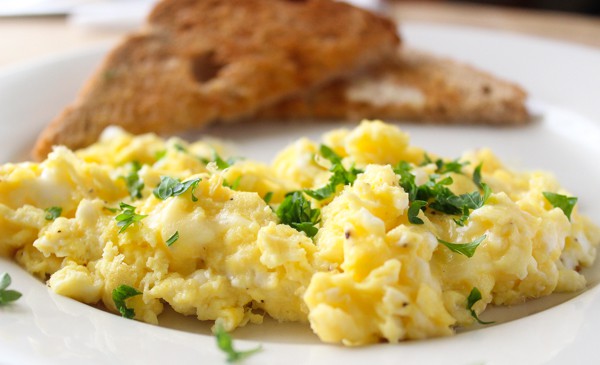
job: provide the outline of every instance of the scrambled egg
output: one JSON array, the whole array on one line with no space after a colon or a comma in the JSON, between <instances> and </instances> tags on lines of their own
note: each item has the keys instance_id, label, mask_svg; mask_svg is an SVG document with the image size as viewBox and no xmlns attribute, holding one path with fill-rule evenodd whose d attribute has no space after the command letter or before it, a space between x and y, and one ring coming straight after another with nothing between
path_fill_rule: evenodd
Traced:
<instances>
[{"instance_id":1,"label":"scrambled egg","mask_svg":"<svg viewBox=\"0 0 600 365\"><path fill-rule=\"evenodd\" d=\"M262 321L264 314L281 321L306 321L323 341L353 345L450 335L456 326L469 326L489 304L508 305L560 291L577 291L587 284L579 269L593 263L600 238L600 230L574 208L569 218L563 208L556 207L543 195L546 191L568 196L550 174L511 172L487 149L466 153L448 170L452 160L435 160L419 148L410 146L408 136L394 126L366 121L353 130L335 130L323 136L323 142L338 159L343 171L354 171L353 181L334 185L331 194L321 199L304 197L321 216L312 223L319 230L313 237L294 225L282 223L278 208L289 192L319 189L331 182L334 159L322 155L318 144L302 138L281 152L271 165L240 159L228 163L220 156L227 153L222 145L214 141L189 143L175 138L165 141L153 135L133 136L117 129L108 129L97 144L76 152L58 146L43 163L5 164L0 170L0 253L13 258L57 293L91 304L102 302L111 311L118 311L112 291L124 284L142 293L126 300L136 319L155 324L166 303L176 311L203 320L219 320L226 330ZM468 210L462 222L459 213L446 214L431 204L410 209L415 199L400 181L397 168L402 160L417 186L441 184L457 195L482 192L476 175L492 190L483 204ZM196 183L162 199L153 192L165 177ZM481 239L472 257L451 249L442 242L463 246ZM124 227L117 217L130 205L138 219ZM475 287L482 296L474 301L469 298ZM50 207L60 208L60 216L52 216Z\"/></svg>"}]
</instances>

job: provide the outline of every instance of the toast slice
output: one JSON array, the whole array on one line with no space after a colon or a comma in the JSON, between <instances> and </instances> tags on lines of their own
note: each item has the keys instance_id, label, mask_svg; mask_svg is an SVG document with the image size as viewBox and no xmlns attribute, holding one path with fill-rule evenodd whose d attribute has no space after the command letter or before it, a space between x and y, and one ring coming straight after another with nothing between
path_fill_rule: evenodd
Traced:
<instances>
[{"instance_id":1,"label":"toast slice","mask_svg":"<svg viewBox=\"0 0 600 365\"><path fill-rule=\"evenodd\" d=\"M351 78L337 80L315 91L285 100L271 107L262 110L255 116L259 118L280 119L302 118L351 119L376 118L405 121L448 123L510 125L524 124L531 119L525 104L527 94L521 87L465 64L437 56L411 48L401 48L394 56Z\"/></svg>"},{"instance_id":2,"label":"toast slice","mask_svg":"<svg viewBox=\"0 0 600 365\"><path fill-rule=\"evenodd\" d=\"M348 74L392 55L399 44L396 27L391 21L345 3L328 0L163 0L153 10L144 29L126 39L109 54L102 65L84 87L75 101L56 117L40 135L32 152L34 159L43 159L54 145L60 144L76 149L94 142L105 127L114 123L133 133L155 132L168 133L200 127L217 120L239 119L282 99Z\"/></svg>"}]
</instances>

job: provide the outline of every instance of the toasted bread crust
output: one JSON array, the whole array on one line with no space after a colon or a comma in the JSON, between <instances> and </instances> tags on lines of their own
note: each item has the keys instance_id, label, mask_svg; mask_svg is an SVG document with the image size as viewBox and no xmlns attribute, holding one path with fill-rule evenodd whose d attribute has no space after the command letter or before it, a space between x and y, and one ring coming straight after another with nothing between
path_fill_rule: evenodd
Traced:
<instances>
[{"instance_id":1,"label":"toasted bread crust","mask_svg":"<svg viewBox=\"0 0 600 365\"><path fill-rule=\"evenodd\" d=\"M247 116L266 106L377 62L393 53L399 42L394 23L344 3L327 0L288 1L280 0L164 0L157 5L149 17L147 26L141 31L127 38L109 54L100 68L84 87L77 99L49 124L39 137L32 153L35 159L43 159L55 144L62 144L75 149L93 143L105 127L111 124L119 125L134 133L153 132L163 133L201 127L216 120L229 120Z\"/></svg>"},{"instance_id":2,"label":"toasted bread crust","mask_svg":"<svg viewBox=\"0 0 600 365\"><path fill-rule=\"evenodd\" d=\"M348 119L379 118L405 121L446 123L512 125L522 124L531 120L525 104L527 93L519 86L467 65L410 48L401 48L395 56L351 78L338 80L310 93L290 98L259 112L255 117L274 119L307 118L318 119Z\"/></svg>"}]
</instances>

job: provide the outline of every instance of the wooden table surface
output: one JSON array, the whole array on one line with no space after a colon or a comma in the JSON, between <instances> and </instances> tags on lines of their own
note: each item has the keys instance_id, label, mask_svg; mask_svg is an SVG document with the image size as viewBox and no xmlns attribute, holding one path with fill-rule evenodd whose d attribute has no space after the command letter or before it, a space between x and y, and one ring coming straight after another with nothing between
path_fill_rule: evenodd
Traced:
<instances>
[{"instance_id":1,"label":"wooden table surface","mask_svg":"<svg viewBox=\"0 0 600 365\"><path fill-rule=\"evenodd\" d=\"M510 8L440 2L397 2L390 5L390 15L400 22L411 21L465 25L504 30L556 39L600 48L600 17L592 17L555 12L523 10ZM85 31L69 25L65 17L36 17L32 18L0 18L0 68L46 55L89 46L103 42L117 41L123 34L113 31Z\"/></svg>"}]
</instances>

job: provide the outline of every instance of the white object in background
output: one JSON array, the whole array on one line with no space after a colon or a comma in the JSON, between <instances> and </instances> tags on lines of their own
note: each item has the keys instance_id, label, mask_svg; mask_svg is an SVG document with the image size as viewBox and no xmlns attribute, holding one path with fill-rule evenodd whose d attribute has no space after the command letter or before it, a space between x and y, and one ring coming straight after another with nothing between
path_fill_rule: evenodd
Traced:
<instances>
[{"instance_id":1,"label":"white object in background","mask_svg":"<svg viewBox=\"0 0 600 365\"><path fill-rule=\"evenodd\" d=\"M79 5L92 2L94 0L0 0L0 16L32 16L55 15L66 15L74 8Z\"/></svg>"},{"instance_id":2,"label":"white object in background","mask_svg":"<svg viewBox=\"0 0 600 365\"><path fill-rule=\"evenodd\" d=\"M367 9L374 12L383 12L385 8L385 5L383 0L342 0L345 2L353 4L355 6Z\"/></svg>"},{"instance_id":3,"label":"white object in background","mask_svg":"<svg viewBox=\"0 0 600 365\"><path fill-rule=\"evenodd\" d=\"M138 0L136 1L106 1L86 4L74 8L70 13L69 20L69 24L81 29L94 31L95 30L103 31L107 30L114 31L130 31L139 28L143 23L145 18L156 2L155 0Z\"/></svg>"},{"instance_id":4,"label":"white object in background","mask_svg":"<svg viewBox=\"0 0 600 365\"><path fill-rule=\"evenodd\" d=\"M77 28L89 31L129 31L137 29L142 25L147 15L157 1L155 0L141 0L119 1L97 1L75 7L70 11L69 24ZM377 12L381 12L384 8L382 0L344 0L344 1L369 10Z\"/></svg>"}]
</instances>

